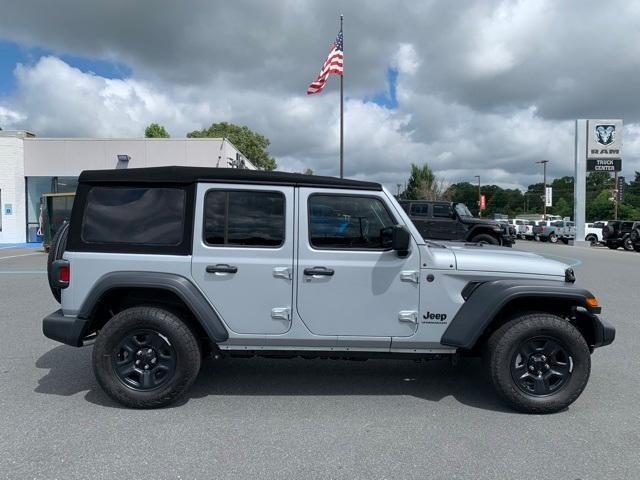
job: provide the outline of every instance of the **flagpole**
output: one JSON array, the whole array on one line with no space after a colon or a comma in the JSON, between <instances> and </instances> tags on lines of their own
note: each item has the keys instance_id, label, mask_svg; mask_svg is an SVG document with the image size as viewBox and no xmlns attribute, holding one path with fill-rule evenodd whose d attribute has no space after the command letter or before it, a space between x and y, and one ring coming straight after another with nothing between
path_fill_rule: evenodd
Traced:
<instances>
[{"instance_id":1,"label":"flagpole","mask_svg":"<svg viewBox=\"0 0 640 480\"><path fill-rule=\"evenodd\" d=\"M343 178L344 170L344 126L343 103L343 88L344 66L342 73L340 76L340 178ZM343 16L341 13L340 18L340 32L342 32L343 26ZM344 44L344 38L343 40L343 46ZM344 52L344 46L343 49Z\"/></svg>"}]
</instances>

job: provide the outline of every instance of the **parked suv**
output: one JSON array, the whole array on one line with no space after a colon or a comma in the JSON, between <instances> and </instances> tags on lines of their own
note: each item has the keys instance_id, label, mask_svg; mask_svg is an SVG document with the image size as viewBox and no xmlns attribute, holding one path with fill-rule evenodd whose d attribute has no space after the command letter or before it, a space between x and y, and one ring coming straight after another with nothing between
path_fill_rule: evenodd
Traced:
<instances>
[{"instance_id":1,"label":"parked suv","mask_svg":"<svg viewBox=\"0 0 640 480\"><path fill-rule=\"evenodd\" d=\"M634 243L630 235L632 231L640 226L640 221L611 221L602 229L602 234L604 242L609 249L617 249L621 247L628 251L634 251Z\"/></svg>"},{"instance_id":2,"label":"parked suv","mask_svg":"<svg viewBox=\"0 0 640 480\"><path fill-rule=\"evenodd\" d=\"M581 394L589 377L592 349L612 343L616 331L599 318L601 307L590 291L574 285L575 275L567 265L531 253L461 244L447 246L424 240L393 195L377 183L275 172L179 167L82 172L70 222L58 231L50 253L49 282L61 308L42 320L46 337L77 347L93 343L92 364L98 382L109 396L125 405L138 408L163 407L183 395L194 382L204 356L224 357L245 356L325 358L401 358L422 360L485 355L487 373L500 396L516 410L543 413L564 409Z\"/></svg>"},{"instance_id":3,"label":"parked suv","mask_svg":"<svg viewBox=\"0 0 640 480\"><path fill-rule=\"evenodd\" d=\"M535 236L537 236L540 240L544 242L548 241L552 243L556 243L560 240L567 245L570 240L575 239L575 225L573 221L562 221L541 222L532 229Z\"/></svg>"},{"instance_id":4,"label":"parked suv","mask_svg":"<svg viewBox=\"0 0 640 480\"><path fill-rule=\"evenodd\" d=\"M423 237L429 239L462 241L505 246L512 246L515 241L516 235L515 228L507 223L489 219L475 218L465 204L448 202L419 200L400 200L400 204L407 213L418 230Z\"/></svg>"}]
</instances>

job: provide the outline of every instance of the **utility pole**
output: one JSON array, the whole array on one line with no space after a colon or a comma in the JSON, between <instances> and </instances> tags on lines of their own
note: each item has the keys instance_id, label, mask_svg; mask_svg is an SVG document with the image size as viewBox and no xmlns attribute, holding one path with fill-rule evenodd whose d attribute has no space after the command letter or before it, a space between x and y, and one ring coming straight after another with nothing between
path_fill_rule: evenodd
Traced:
<instances>
[{"instance_id":1,"label":"utility pole","mask_svg":"<svg viewBox=\"0 0 640 480\"><path fill-rule=\"evenodd\" d=\"M478 180L478 215L480 218L482 214L481 207L481 184L480 175L475 175L475 179L476 177Z\"/></svg>"},{"instance_id":2,"label":"utility pole","mask_svg":"<svg viewBox=\"0 0 640 480\"><path fill-rule=\"evenodd\" d=\"M546 201L547 176L547 166L548 160L541 160L541 161L534 162L538 164L543 164L543 179L544 177L543 184L544 182L543 189L543 206L544 204L543 215L544 219L546 219L547 212Z\"/></svg>"},{"instance_id":3,"label":"utility pole","mask_svg":"<svg viewBox=\"0 0 640 480\"><path fill-rule=\"evenodd\" d=\"M619 201L618 186L618 173L616 170L614 173L614 186L613 190L614 204L614 220L618 220L618 205Z\"/></svg>"},{"instance_id":4,"label":"utility pole","mask_svg":"<svg viewBox=\"0 0 640 480\"><path fill-rule=\"evenodd\" d=\"M400 193L401 183L397 183L397 198L399 198L400 197Z\"/></svg>"}]
</instances>

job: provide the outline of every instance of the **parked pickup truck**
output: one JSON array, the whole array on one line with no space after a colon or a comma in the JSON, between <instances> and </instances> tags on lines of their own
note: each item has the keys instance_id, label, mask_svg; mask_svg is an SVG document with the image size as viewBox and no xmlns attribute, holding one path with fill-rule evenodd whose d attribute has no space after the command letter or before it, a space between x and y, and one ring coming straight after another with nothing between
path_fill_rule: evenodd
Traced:
<instances>
[{"instance_id":1,"label":"parked pickup truck","mask_svg":"<svg viewBox=\"0 0 640 480\"><path fill-rule=\"evenodd\" d=\"M540 240L544 242L548 241L552 243L556 243L560 240L567 245L569 241L575 239L575 223L570 221L553 221L546 225L538 225L533 228L533 232Z\"/></svg>"}]
</instances>

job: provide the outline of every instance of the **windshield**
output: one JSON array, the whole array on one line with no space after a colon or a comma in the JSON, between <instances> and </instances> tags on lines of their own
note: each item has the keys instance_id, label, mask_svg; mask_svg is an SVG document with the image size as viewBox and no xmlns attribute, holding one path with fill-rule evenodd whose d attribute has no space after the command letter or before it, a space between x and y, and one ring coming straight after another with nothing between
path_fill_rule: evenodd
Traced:
<instances>
[{"instance_id":1,"label":"windshield","mask_svg":"<svg viewBox=\"0 0 640 480\"><path fill-rule=\"evenodd\" d=\"M457 203L455 206L455 209L457 213L460 217L471 217L473 216L468 208L465 204L461 203Z\"/></svg>"}]
</instances>

